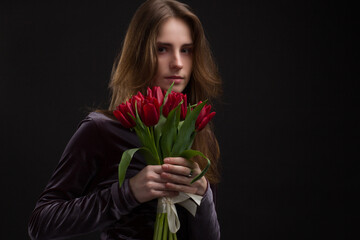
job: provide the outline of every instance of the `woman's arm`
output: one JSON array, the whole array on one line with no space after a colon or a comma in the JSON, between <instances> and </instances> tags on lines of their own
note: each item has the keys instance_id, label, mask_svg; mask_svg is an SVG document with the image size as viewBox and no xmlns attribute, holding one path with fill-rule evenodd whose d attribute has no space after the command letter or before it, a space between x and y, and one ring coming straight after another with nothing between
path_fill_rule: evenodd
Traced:
<instances>
[{"instance_id":1,"label":"woman's arm","mask_svg":"<svg viewBox=\"0 0 360 240\"><path fill-rule=\"evenodd\" d=\"M188 216L189 239L194 240L220 240L220 228L215 207L214 194L212 189L209 184L206 192L204 195L201 203L197 210L195 217L191 215Z\"/></svg>"},{"instance_id":2,"label":"woman's arm","mask_svg":"<svg viewBox=\"0 0 360 240\"><path fill-rule=\"evenodd\" d=\"M104 182L100 187L95 184L97 175L101 168L106 164L101 161L106 161L105 149L103 145L103 140L94 121L90 119L86 119L80 126L68 144L54 173L44 191L41 195L30 218L29 225L29 234L32 239L55 239L61 237L71 236L94 231L112 223L118 219L123 215L127 214L135 207L139 204L131 193L127 179L120 190L117 181Z\"/></svg>"}]
</instances>

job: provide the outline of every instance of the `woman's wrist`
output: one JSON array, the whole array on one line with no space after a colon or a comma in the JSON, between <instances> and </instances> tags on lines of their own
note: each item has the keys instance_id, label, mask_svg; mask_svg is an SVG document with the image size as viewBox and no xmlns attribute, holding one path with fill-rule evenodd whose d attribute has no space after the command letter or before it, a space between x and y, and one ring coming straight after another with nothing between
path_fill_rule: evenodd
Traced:
<instances>
[{"instance_id":1,"label":"woman's wrist","mask_svg":"<svg viewBox=\"0 0 360 240\"><path fill-rule=\"evenodd\" d=\"M205 192L206 193L208 186L208 182L206 178L204 177L202 177L202 178L197 181L199 181L199 185L200 185L196 194L202 196L204 196Z\"/></svg>"}]
</instances>

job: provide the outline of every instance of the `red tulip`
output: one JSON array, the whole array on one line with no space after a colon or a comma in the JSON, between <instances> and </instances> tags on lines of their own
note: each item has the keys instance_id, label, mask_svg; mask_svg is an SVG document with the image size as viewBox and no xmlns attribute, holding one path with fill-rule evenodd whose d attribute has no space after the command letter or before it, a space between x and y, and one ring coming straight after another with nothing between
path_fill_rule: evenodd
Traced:
<instances>
[{"instance_id":1,"label":"red tulip","mask_svg":"<svg viewBox=\"0 0 360 240\"><path fill-rule=\"evenodd\" d=\"M135 102L139 102L138 103L144 100L146 98L140 93L142 92L138 92L136 95L132 96L130 100L129 100L132 105L133 109L135 109Z\"/></svg>"},{"instance_id":2,"label":"red tulip","mask_svg":"<svg viewBox=\"0 0 360 240\"><path fill-rule=\"evenodd\" d=\"M131 128L135 127L136 124L133 118L132 117L136 118L135 117L135 115L131 105L130 102L125 102L127 103L120 104L113 112L114 115L120 122L125 128Z\"/></svg>"},{"instance_id":3,"label":"red tulip","mask_svg":"<svg viewBox=\"0 0 360 240\"><path fill-rule=\"evenodd\" d=\"M141 105L142 101L146 98L140 93L142 92L139 92L131 98L130 97L129 101L135 114L136 109L135 111L135 104L136 102L138 113L140 116L142 113L142 109Z\"/></svg>"},{"instance_id":4,"label":"red tulip","mask_svg":"<svg viewBox=\"0 0 360 240\"><path fill-rule=\"evenodd\" d=\"M211 106L212 105L205 104L205 105L200 112L196 121L195 126L196 130L199 131L203 129L214 116L217 113L215 112L211 112L210 114ZM203 102L201 100L198 104L198 105Z\"/></svg>"},{"instance_id":5,"label":"red tulip","mask_svg":"<svg viewBox=\"0 0 360 240\"><path fill-rule=\"evenodd\" d=\"M139 99L144 100L145 98L140 91L135 95L132 97L135 98Z\"/></svg>"},{"instance_id":6,"label":"red tulip","mask_svg":"<svg viewBox=\"0 0 360 240\"><path fill-rule=\"evenodd\" d=\"M184 120L186 116L187 110L187 98L185 94L175 92L171 92L168 96L168 97L163 108L163 114L166 118L168 116L169 112L178 106L181 101L183 101L182 105L181 106L181 112L180 116L181 120Z\"/></svg>"},{"instance_id":7,"label":"red tulip","mask_svg":"<svg viewBox=\"0 0 360 240\"><path fill-rule=\"evenodd\" d=\"M157 124L159 120L160 114L160 106L158 101L159 100L154 97L147 96L144 100L137 104L140 111L138 110L140 118L145 125L149 127Z\"/></svg>"},{"instance_id":8,"label":"red tulip","mask_svg":"<svg viewBox=\"0 0 360 240\"><path fill-rule=\"evenodd\" d=\"M154 86L151 90L148 86L147 92L147 96L153 97L157 99L160 106L163 104L164 97L164 93L162 89L160 87L156 86Z\"/></svg>"}]
</instances>

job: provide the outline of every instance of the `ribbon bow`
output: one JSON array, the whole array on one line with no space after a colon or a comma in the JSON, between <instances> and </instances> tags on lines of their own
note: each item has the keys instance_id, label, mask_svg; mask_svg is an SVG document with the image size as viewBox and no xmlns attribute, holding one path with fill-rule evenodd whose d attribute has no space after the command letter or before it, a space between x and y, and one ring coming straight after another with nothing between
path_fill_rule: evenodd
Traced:
<instances>
[{"instance_id":1,"label":"ribbon bow","mask_svg":"<svg viewBox=\"0 0 360 240\"><path fill-rule=\"evenodd\" d=\"M182 206L186 209L195 217L197 206L201 206L200 205L202 198L202 196L197 195L193 194L180 192L178 196L170 198L166 197L160 198L158 201L158 205L157 209L158 213L167 213L167 217L169 229L172 233L176 233L179 230L180 226L180 222L175 205L177 203Z\"/></svg>"}]
</instances>

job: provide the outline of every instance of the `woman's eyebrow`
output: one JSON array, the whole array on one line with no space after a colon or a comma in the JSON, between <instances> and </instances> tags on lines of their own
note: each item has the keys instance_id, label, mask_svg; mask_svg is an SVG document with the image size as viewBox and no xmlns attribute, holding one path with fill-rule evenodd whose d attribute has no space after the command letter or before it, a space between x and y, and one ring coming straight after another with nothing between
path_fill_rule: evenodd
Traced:
<instances>
[{"instance_id":1,"label":"woman's eyebrow","mask_svg":"<svg viewBox=\"0 0 360 240\"><path fill-rule=\"evenodd\" d=\"M164 42L157 42L157 45L167 46L171 46L169 47L173 46L173 44ZM181 46L183 47L189 47L193 46L193 43L186 43Z\"/></svg>"}]
</instances>

